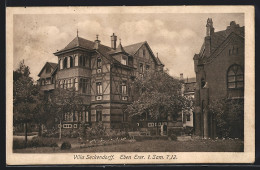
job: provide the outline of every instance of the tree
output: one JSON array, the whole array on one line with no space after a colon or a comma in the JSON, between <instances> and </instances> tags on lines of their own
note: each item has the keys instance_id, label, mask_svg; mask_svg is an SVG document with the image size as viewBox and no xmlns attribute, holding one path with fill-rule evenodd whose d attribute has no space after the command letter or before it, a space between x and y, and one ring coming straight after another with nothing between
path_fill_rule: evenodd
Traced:
<instances>
[{"instance_id":1,"label":"tree","mask_svg":"<svg viewBox=\"0 0 260 170\"><path fill-rule=\"evenodd\" d=\"M52 116L51 111L52 108L50 107L51 105L48 95L45 94L40 92L41 93L38 93L36 100L36 107L35 111L36 111L34 115L33 116L34 122L38 124L38 136L41 136L42 134L42 125L45 125L45 127L48 121L49 121Z\"/></svg>"},{"instance_id":2,"label":"tree","mask_svg":"<svg viewBox=\"0 0 260 170\"><path fill-rule=\"evenodd\" d=\"M216 122L216 124L217 136L226 138L227 137L237 137L241 138L243 137L244 117L244 103L243 99L233 99L224 98L220 99L216 99L211 102L209 106L209 112L214 118Z\"/></svg>"},{"instance_id":3,"label":"tree","mask_svg":"<svg viewBox=\"0 0 260 170\"><path fill-rule=\"evenodd\" d=\"M189 100L185 98L182 94L181 88L182 86L182 82L172 77L166 72L148 72L143 76L138 76L132 83L131 87L134 91L134 102L127 107L126 111L132 119L138 120L147 119L148 117L153 120L158 122L159 120L168 118L168 116L173 117L177 117L179 112L185 108L189 107ZM158 134L158 127L157 132Z\"/></svg>"},{"instance_id":4,"label":"tree","mask_svg":"<svg viewBox=\"0 0 260 170\"><path fill-rule=\"evenodd\" d=\"M37 85L33 85L33 79L28 75L30 75L30 71L29 67L24 64L24 60L20 63L19 68L13 72L13 102L13 120L14 125L23 124L24 124L25 134L25 144L27 144L27 139L28 123L33 122L33 116L36 110L36 99L39 91L38 90Z\"/></svg>"},{"instance_id":5,"label":"tree","mask_svg":"<svg viewBox=\"0 0 260 170\"><path fill-rule=\"evenodd\" d=\"M69 113L77 111L78 113L83 110L84 105L83 102L83 97L82 97L76 92L74 88L69 89L57 88L56 89L55 88L51 94L50 93L49 106L51 111L50 112L54 119L56 119L59 123L59 139L61 139L61 127L64 116L67 113Z\"/></svg>"}]
</instances>

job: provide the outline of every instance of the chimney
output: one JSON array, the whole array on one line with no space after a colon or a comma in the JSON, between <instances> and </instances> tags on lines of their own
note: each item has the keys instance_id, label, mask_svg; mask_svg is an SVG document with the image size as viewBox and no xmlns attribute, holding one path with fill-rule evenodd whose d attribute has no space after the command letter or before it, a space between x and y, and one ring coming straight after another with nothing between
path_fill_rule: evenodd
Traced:
<instances>
[{"instance_id":1,"label":"chimney","mask_svg":"<svg viewBox=\"0 0 260 170\"><path fill-rule=\"evenodd\" d=\"M97 33L95 43L100 44L100 42L101 42L98 38L99 35Z\"/></svg>"},{"instance_id":2,"label":"chimney","mask_svg":"<svg viewBox=\"0 0 260 170\"><path fill-rule=\"evenodd\" d=\"M113 32L113 35L111 37L111 48L115 50L116 49L116 45L117 37Z\"/></svg>"},{"instance_id":3,"label":"chimney","mask_svg":"<svg viewBox=\"0 0 260 170\"><path fill-rule=\"evenodd\" d=\"M180 73L180 80L183 80L183 73Z\"/></svg>"}]
</instances>

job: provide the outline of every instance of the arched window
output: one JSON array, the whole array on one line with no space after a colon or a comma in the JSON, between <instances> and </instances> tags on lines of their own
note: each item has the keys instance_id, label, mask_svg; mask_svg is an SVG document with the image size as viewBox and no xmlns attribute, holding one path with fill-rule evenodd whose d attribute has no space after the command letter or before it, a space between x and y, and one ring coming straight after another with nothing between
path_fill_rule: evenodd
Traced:
<instances>
[{"instance_id":1,"label":"arched window","mask_svg":"<svg viewBox=\"0 0 260 170\"><path fill-rule=\"evenodd\" d=\"M235 64L231 66L230 66L227 73L227 85L229 89L242 88L244 87L244 73L242 67L239 65Z\"/></svg>"},{"instance_id":2,"label":"arched window","mask_svg":"<svg viewBox=\"0 0 260 170\"><path fill-rule=\"evenodd\" d=\"M67 57L65 57L63 61L63 64L64 68L67 68Z\"/></svg>"},{"instance_id":3,"label":"arched window","mask_svg":"<svg viewBox=\"0 0 260 170\"><path fill-rule=\"evenodd\" d=\"M201 78L201 87L202 89L205 85L205 83L206 83L204 78Z\"/></svg>"},{"instance_id":4,"label":"arched window","mask_svg":"<svg viewBox=\"0 0 260 170\"><path fill-rule=\"evenodd\" d=\"M73 67L73 58L74 57L70 56L70 67Z\"/></svg>"},{"instance_id":5,"label":"arched window","mask_svg":"<svg viewBox=\"0 0 260 170\"><path fill-rule=\"evenodd\" d=\"M63 68L63 64L62 59L59 59L59 69L62 70Z\"/></svg>"}]
</instances>

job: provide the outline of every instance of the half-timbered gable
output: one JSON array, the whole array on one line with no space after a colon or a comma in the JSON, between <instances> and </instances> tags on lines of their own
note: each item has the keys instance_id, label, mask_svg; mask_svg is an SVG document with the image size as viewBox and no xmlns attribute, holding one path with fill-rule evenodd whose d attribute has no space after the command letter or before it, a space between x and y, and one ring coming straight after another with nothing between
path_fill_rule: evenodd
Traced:
<instances>
[{"instance_id":1,"label":"half-timbered gable","mask_svg":"<svg viewBox=\"0 0 260 170\"><path fill-rule=\"evenodd\" d=\"M37 75L40 77L38 81L38 84L41 85L41 90L46 91L53 90L54 88L55 81L56 77L56 74L53 74L55 71L57 67L57 64L55 63L46 62L46 63L43 67L39 74Z\"/></svg>"}]
</instances>

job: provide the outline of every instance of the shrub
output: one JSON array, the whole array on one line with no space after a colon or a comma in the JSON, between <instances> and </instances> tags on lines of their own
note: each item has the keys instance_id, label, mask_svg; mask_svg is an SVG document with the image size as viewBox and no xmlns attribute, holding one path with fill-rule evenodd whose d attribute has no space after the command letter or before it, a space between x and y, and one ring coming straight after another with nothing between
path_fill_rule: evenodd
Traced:
<instances>
[{"instance_id":1,"label":"shrub","mask_svg":"<svg viewBox=\"0 0 260 170\"><path fill-rule=\"evenodd\" d=\"M225 99L220 99L214 100L210 103L209 108L209 113L215 116L216 124L217 129L216 127L217 136L221 138L225 138L229 137L234 138L243 138L243 134L244 130L243 131L244 125L243 126L244 118L244 103L243 99L236 99L232 100L224 98Z\"/></svg>"},{"instance_id":2,"label":"shrub","mask_svg":"<svg viewBox=\"0 0 260 170\"><path fill-rule=\"evenodd\" d=\"M13 140L13 149L21 149L25 148L25 141L23 140Z\"/></svg>"},{"instance_id":3,"label":"shrub","mask_svg":"<svg viewBox=\"0 0 260 170\"><path fill-rule=\"evenodd\" d=\"M31 141L28 142L28 147L42 147L43 145L43 143L39 137L33 137Z\"/></svg>"},{"instance_id":4,"label":"shrub","mask_svg":"<svg viewBox=\"0 0 260 170\"><path fill-rule=\"evenodd\" d=\"M28 143L28 147L58 147L57 143L52 139L48 138L35 137L30 141Z\"/></svg>"},{"instance_id":5,"label":"shrub","mask_svg":"<svg viewBox=\"0 0 260 170\"><path fill-rule=\"evenodd\" d=\"M169 137L170 140L175 141L177 140L177 136L173 134L172 133Z\"/></svg>"},{"instance_id":6,"label":"shrub","mask_svg":"<svg viewBox=\"0 0 260 170\"><path fill-rule=\"evenodd\" d=\"M76 138L79 137L79 133L78 130L72 130L70 134L71 139L72 138Z\"/></svg>"},{"instance_id":7,"label":"shrub","mask_svg":"<svg viewBox=\"0 0 260 170\"><path fill-rule=\"evenodd\" d=\"M180 136L183 131L183 129L181 128L172 128L168 129L168 136L171 136L173 134L177 136Z\"/></svg>"},{"instance_id":8,"label":"shrub","mask_svg":"<svg viewBox=\"0 0 260 170\"><path fill-rule=\"evenodd\" d=\"M47 131L42 133L42 137L53 137L58 138L59 136L59 132L55 130L50 130L52 131Z\"/></svg>"},{"instance_id":9,"label":"shrub","mask_svg":"<svg viewBox=\"0 0 260 170\"><path fill-rule=\"evenodd\" d=\"M66 141L64 142L63 142L61 146L61 150L71 149L71 145L70 142Z\"/></svg>"}]
</instances>

